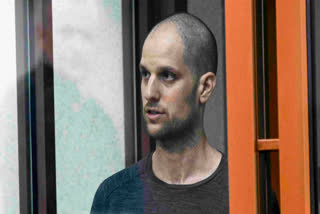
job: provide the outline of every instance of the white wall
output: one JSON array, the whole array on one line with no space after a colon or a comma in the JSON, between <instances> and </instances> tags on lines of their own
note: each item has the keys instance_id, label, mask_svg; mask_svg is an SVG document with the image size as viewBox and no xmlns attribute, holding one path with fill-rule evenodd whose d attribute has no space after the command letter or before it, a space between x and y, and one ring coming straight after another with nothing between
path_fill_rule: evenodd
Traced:
<instances>
[{"instance_id":1,"label":"white wall","mask_svg":"<svg viewBox=\"0 0 320 214\"><path fill-rule=\"evenodd\" d=\"M0 56L1 62L0 77L0 214L8 214L19 213L19 190L18 167L18 143L17 120L17 99L16 76L16 60L15 27L15 19L14 0L0 0L0 24L1 28L0 39Z\"/></svg>"}]
</instances>

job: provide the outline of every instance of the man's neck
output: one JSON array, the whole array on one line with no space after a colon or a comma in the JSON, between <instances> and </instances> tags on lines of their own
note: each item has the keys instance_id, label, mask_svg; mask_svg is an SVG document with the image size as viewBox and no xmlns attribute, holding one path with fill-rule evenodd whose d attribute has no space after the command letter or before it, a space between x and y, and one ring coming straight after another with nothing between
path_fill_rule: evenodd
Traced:
<instances>
[{"instance_id":1,"label":"man's neck","mask_svg":"<svg viewBox=\"0 0 320 214\"><path fill-rule=\"evenodd\" d=\"M182 152L176 153L169 152L157 145L156 151L154 153L152 157L152 169L154 173L158 178L166 183L173 184L191 184L196 183L210 176L217 168L221 160L222 154L208 144L207 139L204 134L198 140L193 147L186 147ZM189 140L194 140L198 138L194 138Z\"/></svg>"}]
</instances>

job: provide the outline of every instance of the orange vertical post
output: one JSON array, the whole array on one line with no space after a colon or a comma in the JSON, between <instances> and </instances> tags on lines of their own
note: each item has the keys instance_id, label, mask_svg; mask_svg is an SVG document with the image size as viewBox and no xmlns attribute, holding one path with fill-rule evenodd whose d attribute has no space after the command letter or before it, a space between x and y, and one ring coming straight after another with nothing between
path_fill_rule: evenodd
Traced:
<instances>
[{"instance_id":1,"label":"orange vertical post","mask_svg":"<svg viewBox=\"0 0 320 214\"><path fill-rule=\"evenodd\" d=\"M276 0L277 30L277 54L278 86L279 125L279 142L280 188L281 213L285 214L289 213L306 214L310 214L310 195L309 172L309 155L308 122L307 61L306 30L306 0Z\"/></svg>"},{"instance_id":2,"label":"orange vertical post","mask_svg":"<svg viewBox=\"0 0 320 214\"><path fill-rule=\"evenodd\" d=\"M254 92L254 63L253 30L253 9L252 0L225 0L225 18L226 60L227 101L228 137L229 180L229 190L230 214L257 214L257 201L256 170L255 147L256 137L255 133Z\"/></svg>"}]
</instances>

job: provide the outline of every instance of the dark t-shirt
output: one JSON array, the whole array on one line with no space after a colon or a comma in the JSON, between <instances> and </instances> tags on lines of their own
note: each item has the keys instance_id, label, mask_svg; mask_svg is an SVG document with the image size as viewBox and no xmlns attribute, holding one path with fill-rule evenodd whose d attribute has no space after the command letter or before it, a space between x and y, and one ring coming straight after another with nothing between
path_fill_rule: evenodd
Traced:
<instances>
[{"instance_id":1,"label":"dark t-shirt","mask_svg":"<svg viewBox=\"0 0 320 214\"><path fill-rule=\"evenodd\" d=\"M114 214L140 214L163 213L168 214L172 213L195 214L201 213L206 214L208 213L221 214L229 213L228 192L228 165L226 157L223 156L221 161L215 172L207 178L194 184L186 185L182 185L168 184L162 181L155 176L152 169L152 154L149 154L148 156L131 167L123 170L115 174L102 182L95 195L91 210L91 214L103 213Z\"/></svg>"}]
</instances>

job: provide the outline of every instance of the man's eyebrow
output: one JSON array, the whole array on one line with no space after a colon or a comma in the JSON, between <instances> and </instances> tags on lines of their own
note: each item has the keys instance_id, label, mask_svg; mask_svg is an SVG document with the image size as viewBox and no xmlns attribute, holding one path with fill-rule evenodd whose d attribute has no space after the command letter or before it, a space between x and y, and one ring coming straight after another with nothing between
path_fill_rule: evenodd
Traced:
<instances>
[{"instance_id":1,"label":"man's eyebrow","mask_svg":"<svg viewBox=\"0 0 320 214\"><path fill-rule=\"evenodd\" d=\"M164 71L174 72L178 70L174 68L169 66L161 66L159 70Z\"/></svg>"},{"instance_id":2,"label":"man's eyebrow","mask_svg":"<svg viewBox=\"0 0 320 214\"><path fill-rule=\"evenodd\" d=\"M148 69L146 69L141 63L139 66L139 70L142 71L148 71Z\"/></svg>"},{"instance_id":3,"label":"man's eyebrow","mask_svg":"<svg viewBox=\"0 0 320 214\"><path fill-rule=\"evenodd\" d=\"M160 66L157 70L161 72L165 71L174 72L178 70L173 67L167 66ZM140 64L139 67L140 72L143 71L148 71L148 70L144 65Z\"/></svg>"}]
</instances>

